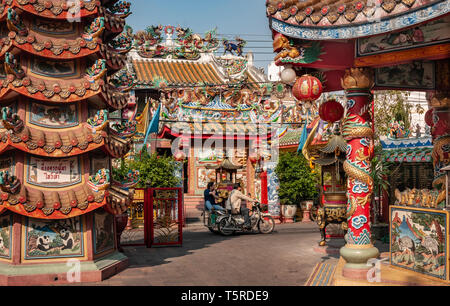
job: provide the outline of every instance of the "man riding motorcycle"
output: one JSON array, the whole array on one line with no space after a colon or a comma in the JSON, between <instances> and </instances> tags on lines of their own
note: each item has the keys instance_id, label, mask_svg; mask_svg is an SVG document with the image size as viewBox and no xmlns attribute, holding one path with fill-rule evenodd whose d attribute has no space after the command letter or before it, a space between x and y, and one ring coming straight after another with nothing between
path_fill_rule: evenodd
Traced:
<instances>
[{"instance_id":1,"label":"man riding motorcycle","mask_svg":"<svg viewBox=\"0 0 450 306\"><path fill-rule=\"evenodd\" d=\"M227 210L231 210L231 213L237 215L237 214L241 214L244 218L245 222L244 226L248 228L251 227L249 215L249 209L246 207L241 207L241 203L243 199L244 200L254 203L258 201L247 196L242 193L242 188L240 184L235 184L233 189L230 194L229 197L228 201L226 203L226 208Z\"/></svg>"}]
</instances>

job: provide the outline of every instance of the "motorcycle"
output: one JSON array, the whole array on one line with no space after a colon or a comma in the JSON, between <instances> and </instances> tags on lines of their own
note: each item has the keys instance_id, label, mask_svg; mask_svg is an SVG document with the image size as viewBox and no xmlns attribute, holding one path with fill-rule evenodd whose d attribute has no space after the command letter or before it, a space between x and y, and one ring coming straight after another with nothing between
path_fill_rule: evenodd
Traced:
<instances>
[{"instance_id":1,"label":"motorcycle","mask_svg":"<svg viewBox=\"0 0 450 306\"><path fill-rule=\"evenodd\" d=\"M218 230L222 235L227 236L231 235L237 232L258 232L263 234L267 234L272 233L275 227L275 221L271 215L262 211L260 203L254 203L252 207L251 214L249 217L250 226L246 227L244 217L240 215L234 215L230 213L225 214L220 216L215 221Z\"/></svg>"}]
</instances>

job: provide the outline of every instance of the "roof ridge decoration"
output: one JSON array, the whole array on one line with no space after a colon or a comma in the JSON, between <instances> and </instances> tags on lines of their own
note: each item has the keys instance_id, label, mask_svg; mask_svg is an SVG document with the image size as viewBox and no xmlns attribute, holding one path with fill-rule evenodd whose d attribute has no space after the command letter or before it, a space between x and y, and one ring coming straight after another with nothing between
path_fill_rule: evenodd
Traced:
<instances>
[{"instance_id":1,"label":"roof ridge decoration","mask_svg":"<svg viewBox=\"0 0 450 306\"><path fill-rule=\"evenodd\" d=\"M405 123L402 120L398 121L394 119L392 119L389 125L390 128L388 136L388 139L404 139L409 137L410 135L410 131L409 129L405 127Z\"/></svg>"},{"instance_id":2,"label":"roof ridge decoration","mask_svg":"<svg viewBox=\"0 0 450 306\"><path fill-rule=\"evenodd\" d=\"M204 86L203 88L197 87L193 89L177 90L166 90L161 93L162 111L162 116L169 119L187 120L190 121L196 118L201 118L200 121L230 123L243 122L247 122L257 123L262 122L266 123L279 121L281 117L282 107L281 102L277 103L262 103L267 94L267 88L264 86L258 89L252 89L240 87L225 87L221 88Z\"/></svg>"},{"instance_id":3,"label":"roof ridge decoration","mask_svg":"<svg viewBox=\"0 0 450 306\"><path fill-rule=\"evenodd\" d=\"M138 31L134 36L134 40L133 44L140 56L144 58L162 58L185 59L192 60L199 59L202 53L216 51L219 46L219 42L217 38L216 29L211 30L205 33L204 37L202 37L198 34L194 34L190 28L167 26L157 25L159 26L149 26L143 31ZM165 41L163 37L163 31L165 35ZM176 35L175 39L172 35Z\"/></svg>"},{"instance_id":4,"label":"roof ridge decoration","mask_svg":"<svg viewBox=\"0 0 450 306\"><path fill-rule=\"evenodd\" d=\"M127 1L121 0L112 4L108 7L107 8L110 13L117 16L121 18L125 18L132 14L131 9L131 3Z\"/></svg>"},{"instance_id":5,"label":"roof ridge decoration","mask_svg":"<svg viewBox=\"0 0 450 306\"><path fill-rule=\"evenodd\" d=\"M231 80L240 80L246 77L245 74L248 68L248 60L246 57L224 56L218 57L214 56L213 59L218 64L218 68L222 71L227 78Z\"/></svg>"},{"instance_id":6,"label":"roof ridge decoration","mask_svg":"<svg viewBox=\"0 0 450 306\"><path fill-rule=\"evenodd\" d=\"M125 25L123 32L113 40L109 42L109 44L108 45L114 49L119 53L126 53L130 51L132 49L133 45L133 30L131 26L127 25Z\"/></svg>"},{"instance_id":7,"label":"roof ridge decoration","mask_svg":"<svg viewBox=\"0 0 450 306\"><path fill-rule=\"evenodd\" d=\"M380 2L366 2L362 0L349 0L339 1L332 5L321 6L320 3L312 6L306 6L309 2L303 2L287 0L268 0L266 4L271 26L274 31L295 38L311 40L325 40L346 39L362 37L385 33L411 26L442 16L450 12L449 0L426 0L422 1L410 0L380 0Z\"/></svg>"},{"instance_id":8,"label":"roof ridge decoration","mask_svg":"<svg viewBox=\"0 0 450 306\"><path fill-rule=\"evenodd\" d=\"M316 41L299 41L295 43L292 39L288 39L285 35L278 33L274 36L273 47L273 51L279 53L274 57L275 63L279 61L283 63L292 63L309 64L321 60L320 56L324 54L322 46L320 42Z\"/></svg>"},{"instance_id":9,"label":"roof ridge decoration","mask_svg":"<svg viewBox=\"0 0 450 306\"><path fill-rule=\"evenodd\" d=\"M65 18L83 17L89 15L97 13L97 8L101 5L100 1L94 0L80 0L76 1L68 0L64 0L56 3L52 1L46 0L16 0L12 5L19 8L29 12L37 15L41 15L46 17Z\"/></svg>"}]
</instances>

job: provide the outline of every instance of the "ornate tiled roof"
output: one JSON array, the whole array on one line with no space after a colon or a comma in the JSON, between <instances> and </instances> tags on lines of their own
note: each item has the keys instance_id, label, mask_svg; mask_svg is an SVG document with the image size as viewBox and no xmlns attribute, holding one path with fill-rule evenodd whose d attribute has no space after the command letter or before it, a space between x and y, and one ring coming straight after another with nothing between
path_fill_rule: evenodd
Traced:
<instances>
[{"instance_id":1,"label":"ornate tiled roof","mask_svg":"<svg viewBox=\"0 0 450 306\"><path fill-rule=\"evenodd\" d=\"M383 149L382 157L384 161L391 162L432 162L432 157L433 145L431 136L425 136L427 137L415 138L402 138L398 139L382 138L381 142Z\"/></svg>"},{"instance_id":2,"label":"ornate tiled roof","mask_svg":"<svg viewBox=\"0 0 450 306\"><path fill-rule=\"evenodd\" d=\"M384 161L389 162L432 162L432 155L433 147L423 147L421 148L415 148L399 149L387 150L383 152L382 157Z\"/></svg>"},{"instance_id":3,"label":"ornate tiled roof","mask_svg":"<svg viewBox=\"0 0 450 306\"><path fill-rule=\"evenodd\" d=\"M305 1L299 0L266 0L267 14L271 20L271 28L280 33L292 37L314 40L339 39L346 39L367 36L384 33L414 25L447 14L450 10L447 0L426 0L422 1L414 0L384 0L376 1L354 0L330 0L326 1L312 0Z\"/></svg>"},{"instance_id":4,"label":"ornate tiled roof","mask_svg":"<svg viewBox=\"0 0 450 306\"><path fill-rule=\"evenodd\" d=\"M0 196L3 201L3 206L14 212L36 218L57 219L63 219L71 217L89 212L105 205L107 201L105 196L109 195L109 191L103 191L95 193L86 185L76 187L72 189L61 191L44 191L38 188L26 187L23 184L20 192L13 194L2 192Z\"/></svg>"},{"instance_id":5,"label":"ornate tiled roof","mask_svg":"<svg viewBox=\"0 0 450 306\"><path fill-rule=\"evenodd\" d=\"M290 146L294 146L299 144L299 141L302 133L302 129L295 129L291 130L288 130L283 136L279 138L279 146L280 148Z\"/></svg>"},{"instance_id":6,"label":"ornate tiled roof","mask_svg":"<svg viewBox=\"0 0 450 306\"><path fill-rule=\"evenodd\" d=\"M10 145L23 151L28 151L41 156L52 156L54 155L59 157L64 156L81 154L98 148L104 145L103 139L107 135L99 133L93 134L89 128L83 126L75 130L60 132L54 132L46 130L42 130L26 127L19 133L8 133L0 134L4 140L4 136L6 136Z\"/></svg>"},{"instance_id":7,"label":"ornate tiled roof","mask_svg":"<svg viewBox=\"0 0 450 306\"><path fill-rule=\"evenodd\" d=\"M165 80L167 85L197 85L198 83L221 84L222 81L215 69L211 63L203 63L192 61L172 60L174 61L160 60L133 60L133 66L136 73L138 85L156 84L161 79Z\"/></svg>"}]
</instances>

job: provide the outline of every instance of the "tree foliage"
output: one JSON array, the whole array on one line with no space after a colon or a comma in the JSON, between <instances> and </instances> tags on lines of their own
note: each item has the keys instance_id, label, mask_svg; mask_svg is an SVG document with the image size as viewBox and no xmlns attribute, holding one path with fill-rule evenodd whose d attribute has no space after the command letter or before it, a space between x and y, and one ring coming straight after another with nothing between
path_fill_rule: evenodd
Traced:
<instances>
[{"instance_id":1,"label":"tree foliage","mask_svg":"<svg viewBox=\"0 0 450 306\"><path fill-rule=\"evenodd\" d=\"M374 96L375 104L375 125L376 139L389 133L391 120L399 121L403 121L406 129L410 129L411 126L412 112L414 105L408 101L409 92L388 90L386 91L377 91ZM415 107L418 112L422 111L420 105Z\"/></svg>"},{"instance_id":2,"label":"tree foliage","mask_svg":"<svg viewBox=\"0 0 450 306\"><path fill-rule=\"evenodd\" d=\"M280 154L279 162L275 170L280 183L280 187L278 193L280 199L280 203L284 205L295 205L300 204L301 201L313 199L316 195L316 186L318 182L318 176L312 172L307 161L304 156L296 153L286 152Z\"/></svg>"},{"instance_id":3,"label":"tree foliage","mask_svg":"<svg viewBox=\"0 0 450 306\"><path fill-rule=\"evenodd\" d=\"M383 161L382 150L381 144L375 147L375 152L374 157L371 164L372 170L371 175L373 179L374 183L374 195L380 194L379 192L388 190L390 185L388 178L392 173L389 167L389 163Z\"/></svg>"},{"instance_id":4,"label":"tree foliage","mask_svg":"<svg viewBox=\"0 0 450 306\"><path fill-rule=\"evenodd\" d=\"M113 178L119 181L124 178L130 169L139 171L140 180L137 187L140 188L151 187L155 188L162 187L175 187L180 183L180 179L175 175L176 167L176 163L172 156L158 156L157 153L150 155L144 149L141 154L131 161L121 161L121 167L113 169Z\"/></svg>"}]
</instances>

